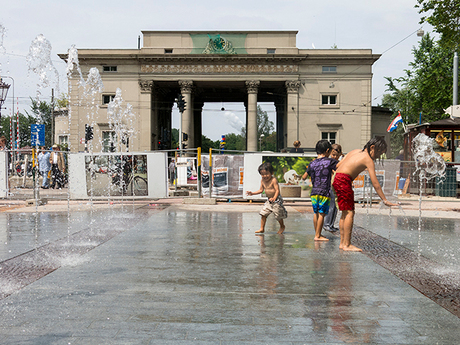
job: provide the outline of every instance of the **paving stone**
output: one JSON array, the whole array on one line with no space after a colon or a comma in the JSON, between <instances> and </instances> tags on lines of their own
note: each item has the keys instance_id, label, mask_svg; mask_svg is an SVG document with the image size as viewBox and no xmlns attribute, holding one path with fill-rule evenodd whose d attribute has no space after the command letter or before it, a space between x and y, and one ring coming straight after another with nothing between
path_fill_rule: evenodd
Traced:
<instances>
[{"instance_id":1,"label":"paving stone","mask_svg":"<svg viewBox=\"0 0 460 345\"><path fill-rule=\"evenodd\" d=\"M417 252L419 234L403 228L414 221L389 221L385 216L373 215L375 221L358 217L354 240L365 244L365 253L345 253L339 250L337 235L326 234L330 239L329 243L314 244L312 215L290 212L286 221L287 229L284 235L276 234L278 223L272 218L268 218L266 235L253 235L261 220L257 212L228 211L208 210L195 210L176 205L165 209L131 208L123 211L97 210L90 220L88 212L77 212L69 217L65 214L37 222L31 215L11 219L7 243L0 244L1 263L22 256L8 275L30 272L36 274L32 262L48 264L46 253L61 257L56 268L25 285L10 286L10 293L0 300L0 337L5 344L236 344L334 344L357 343L400 344L446 344L458 342L459 318L400 279L394 270L405 267L400 263L414 257L421 263L428 263L438 271L449 272L457 260L437 260L436 253L427 257ZM456 243L460 220L451 220L443 226L439 219L430 229L440 228L439 239L427 248L427 242L421 241L420 253L442 246L444 241ZM409 273L421 280L433 273L421 270L420 265ZM455 279L444 281L442 286L456 288ZM5 273L0 270L0 283L4 281ZM383 268L378 259L388 260ZM27 251L35 261L24 256ZM393 228L388 239L389 223Z\"/></svg>"}]
</instances>

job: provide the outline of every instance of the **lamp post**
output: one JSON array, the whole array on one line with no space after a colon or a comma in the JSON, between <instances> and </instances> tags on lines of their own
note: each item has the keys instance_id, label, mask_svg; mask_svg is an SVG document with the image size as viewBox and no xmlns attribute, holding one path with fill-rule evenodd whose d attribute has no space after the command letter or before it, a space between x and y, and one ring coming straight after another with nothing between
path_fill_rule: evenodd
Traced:
<instances>
[{"instance_id":1,"label":"lamp post","mask_svg":"<svg viewBox=\"0 0 460 345\"><path fill-rule=\"evenodd\" d=\"M11 149L14 150L15 148L15 139L14 141L15 134L15 130L14 125L15 127L14 114L14 80L12 77L8 76L0 76L0 120L1 118L1 109L6 99L8 91L10 87L10 85L5 83L2 79L4 78L8 78L12 80L12 86L13 84L12 93L13 91L12 98L12 115L11 113L12 118L11 125L13 126L12 130L13 136L11 145ZM13 150L11 154L12 158L12 167L16 166L15 165L15 155ZM16 127L20 124L16 123Z\"/></svg>"},{"instance_id":2,"label":"lamp post","mask_svg":"<svg viewBox=\"0 0 460 345\"><path fill-rule=\"evenodd\" d=\"M0 76L0 120L1 118L1 109L6 99L8 91L10 87L10 84L6 84L2 79ZM13 103L14 101L14 96L13 98ZM14 106L14 103L13 104Z\"/></svg>"},{"instance_id":3,"label":"lamp post","mask_svg":"<svg viewBox=\"0 0 460 345\"><path fill-rule=\"evenodd\" d=\"M260 150L261 151L262 151L262 147L261 146L263 137L264 139L264 134L262 133L259 138Z\"/></svg>"}]
</instances>

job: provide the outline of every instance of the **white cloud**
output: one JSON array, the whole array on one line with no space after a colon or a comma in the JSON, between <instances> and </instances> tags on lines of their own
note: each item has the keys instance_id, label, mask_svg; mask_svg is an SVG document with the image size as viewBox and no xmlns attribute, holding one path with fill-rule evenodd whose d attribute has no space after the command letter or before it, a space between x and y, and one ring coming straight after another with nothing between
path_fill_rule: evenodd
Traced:
<instances>
[{"instance_id":1,"label":"white cloud","mask_svg":"<svg viewBox=\"0 0 460 345\"><path fill-rule=\"evenodd\" d=\"M224 117L227 122L231 127L239 132L241 131L242 127L246 126L245 125L241 119L234 113L229 111L225 111L224 116Z\"/></svg>"}]
</instances>

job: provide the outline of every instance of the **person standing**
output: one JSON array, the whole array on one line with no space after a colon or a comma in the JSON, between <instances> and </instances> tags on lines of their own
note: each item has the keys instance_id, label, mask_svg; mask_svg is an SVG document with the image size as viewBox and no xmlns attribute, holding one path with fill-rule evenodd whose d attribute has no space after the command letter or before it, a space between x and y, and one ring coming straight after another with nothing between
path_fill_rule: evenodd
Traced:
<instances>
[{"instance_id":1,"label":"person standing","mask_svg":"<svg viewBox=\"0 0 460 345\"><path fill-rule=\"evenodd\" d=\"M331 201L329 211L327 215L325 216L323 229L327 231L333 232L337 232L339 229L334 226L336 218L338 212L336 202L336 197L335 192L333 188L331 188ZM332 150L329 158L335 159L336 161L340 161L343 155L341 145L337 144L332 144ZM333 183L334 176L333 174L332 179Z\"/></svg>"},{"instance_id":2,"label":"person standing","mask_svg":"<svg viewBox=\"0 0 460 345\"><path fill-rule=\"evenodd\" d=\"M304 153L304 150L299 146L301 146L301 142L299 140L295 140L293 144L294 148L291 149L289 153Z\"/></svg>"},{"instance_id":3,"label":"person standing","mask_svg":"<svg viewBox=\"0 0 460 345\"><path fill-rule=\"evenodd\" d=\"M0 151L4 151L8 148L6 146L7 144L7 140L5 136L1 136L0 139Z\"/></svg>"},{"instance_id":4,"label":"person standing","mask_svg":"<svg viewBox=\"0 0 460 345\"><path fill-rule=\"evenodd\" d=\"M169 177L170 185L172 186L174 184L175 176L175 161L176 160L172 159L171 160L168 167L169 173Z\"/></svg>"},{"instance_id":5,"label":"person standing","mask_svg":"<svg viewBox=\"0 0 460 345\"><path fill-rule=\"evenodd\" d=\"M311 201L314 213L313 220L315 231L314 241L330 241L326 237L322 236L322 230L324 222L324 217L328 214L331 200L330 193L332 172L336 170L337 162L335 159L329 158L332 148L330 142L326 140L321 140L317 142L316 147L317 158L310 163L305 174L301 177L304 181L307 177L308 174L311 178L312 186L311 197Z\"/></svg>"},{"instance_id":6,"label":"person standing","mask_svg":"<svg viewBox=\"0 0 460 345\"><path fill-rule=\"evenodd\" d=\"M65 162L63 154L60 151L60 147L55 143L52 148L53 150L50 155L50 159L49 160L51 164L52 177L52 181L51 188L57 188L61 189L64 184Z\"/></svg>"},{"instance_id":7,"label":"person standing","mask_svg":"<svg viewBox=\"0 0 460 345\"><path fill-rule=\"evenodd\" d=\"M50 152L46 151L45 147L42 147L40 153L38 154L38 158L39 170L42 177L42 184L41 188L46 189L50 188L49 187L49 178L48 176L51 169L50 156Z\"/></svg>"},{"instance_id":8,"label":"person standing","mask_svg":"<svg viewBox=\"0 0 460 345\"><path fill-rule=\"evenodd\" d=\"M342 211L339 227L341 238L339 249L346 251L361 251L363 250L351 244L351 239L355 213L354 200L353 181L360 173L366 169L372 184L377 194L382 200L383 204L389 207L399 205L388 201L377 178L375 170L375 160L387 151L387 145L384 139L379 136L368 141L363 149L357 149L350 152L338 163L333 185L337 197L339 209Z\"/></svg>"},{"instance_id":9,"label":"person standing","mask_svg":"<svg viewBox=\"0 0 460 345\"><path fill-rule=\"evenodd\" d=\"M280 226L278 234L282 234L285 229L284 221L287 217L287 212L283 204L283 200L280 194L279 185L277 179L273 176L274 170L271 164L267 162L260 164L258 170L261 177L261 184L259 190L254 192L248 191L245 193L250 196L260 194L265 191L265 194L268 198L259 214L261 215L261 225L259 230L255 231L256 234L260 234L264 233L265 229L266 220L269 214L273 213Z\"/></svg>"}]
</instances>

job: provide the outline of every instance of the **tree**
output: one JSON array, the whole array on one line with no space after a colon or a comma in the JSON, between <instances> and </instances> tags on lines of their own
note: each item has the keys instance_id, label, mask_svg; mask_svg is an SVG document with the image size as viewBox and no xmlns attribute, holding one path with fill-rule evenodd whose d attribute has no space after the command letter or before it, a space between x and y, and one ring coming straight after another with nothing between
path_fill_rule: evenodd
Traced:
<instances>
[{"instance_id":1,"label":"tree","mask_svg":"<svg viewBox=\"0 0 460 345\"><path fill-rule=\"evenodd\" d=\"M451 105L452 97L452 81L453 70L452 57L447 48L437 42L427 33L421 40L418 47L414 47L412 51L414 58L413 62L409 63L410 69L405 70L405 76L398 78L392 78L386 77L387 81L387 91L392 92L389 94L385 94L382 100L382 106L387 107L393 112L393 119L400 110L405 124L410 124L419 123L421 112L422 122L433 122L448 117L443 110ZM397 155L403 144L402 129L398 129L391 133L391 144L393 155Z\"/></svg>"},{"instance_id":2,"label":"tree","mask_svg":"<svg viewBox=\"0 0 460 345\"><path fill-rule=\"evenodd\" d=\"M427 22L433 26L436 32L441 33L441 44L454 49L458 49L458 45L460 41L460 0L417 0L418 4L414 6L419 9L419 14L427 14L421 17L420 23Z\"/></svg>"},{"instance_id":3,"label":"tree","mask_svg":"<svg viewBox=\"0 0 460 345\"><path fill-rule=\"evenodd\" d=\"M257 137L260 138L262 134L264 139L268 138L273 132L274 128L274 124L273 122L269 120L268 114L267 112L262 110L262 109L258 104L257 109ZM243 127L241 131L242 132L241 134L245 141L246 141L246 127ZM270 151L275 151L276 149L276 138L275 140L275 146L273 150Z\"/></svg>"},{"instance_id":4,"label":"tree","mask_svg":"<svg viewBox=\"0 0 460 345\"><path fill-rule=\"evenodd\" d=\"M45 124L45 146L50 147L53 143L51 142L52 134L52 124L51 126L52 118L52 104L48 103L45 101L38 101L31 98L31 110L34 115L30 115L26 110L27 116L36 118L35 123L40 124ZM30 133L30 126L29 131Z\"/></svg>"},{"instance_id":5,"label":"tree","mask_svg":"<svg viewBox=\"0 0 460 345\"><path fill-rule=\"evenodd\" d=\"M171 133L171 148L173 148L174 149L179 147L179 130L175 128L172 128Z\"/></svg>"},{"instance_id":6,"label":"tree","mask_svg":"<svg viewBox=\"0 0 460 345\"><path fill-rule=\"evenodd\" d=\"M405 76L398 78L386 78L388 82L386 90L392 92L393 100L393 105L397 106L396 110L400 110L406 123L417 123L421 111L424 123L438 120L446 117L444 109L451 105L452 86L451 82L453 74L452 62L452 58L447 49L439 44L428 34L421 39L418 47L413 48L414 61L408 64L411 68L405 71ZM396 87L398 83L402 86L400 88Z\"/></svg>"},{"instance_id":7,"label":"tree","mask_svg":"<svg viewBox=\"0 0 460 345\"><path fill-rule=\"evenodd\" d=\"M225 148L227 150L233 150L244 151L246 148L246 144L245 137L241 134L229 133L225 135L225 139L226 143Z\"/></svg>"},{"instance_id":8,"label":"tree","mask_svg":"<svg viewBox=\"0 0 460 345\"><path fill-rule=\"evenodd\" d=\"M204 135L202 135L202 141L201 148L202 154L204 154L208 153L210 148L214 149L218 149L220 148L220 144L219 140L213 141L209 138Z\"/></svg>"},{"instance_id":9,"label":"tree","mask_svg":"<svg viewBox=\"0 0 460 345\"><path fill-rule=\"evenodd\" d=\"M30 126L36 123L35 117L29 115L25 115L19 112L19 147L30 146L31 144L31 135ZM1 124L0 135L7 137L8 147L12 147L10 140L10 117L1 117Z\"/></svg>"},{"instance_id":10,"label":"tree","mask_svg":"<svg viewBox=\"0 0 460 345\"><path fill-rule=\"evenodd\" d=\"M69 103L68 96L68 94L66 94L62 93L60 97L55 99L55 108L59 109L62 108L67 108Z\"/></svg>"},{"instance_id":11,"label":"tree","mask_svg":"<svg viewBox=\"0 0 460 345\"><path fill-rule=\"evenodd\" d=\"M257 109L257 121L258 137L260 137L262 133L263 135L267 137L273 132L274 128L274 124L273 122L269 120L268 114L267 112L262 110L262 109L258 104Z\"/></svg>"},{"instance_id":12,"label":"tree","mask_svg":"<svg viewBox=\"0 0 460 345\"><path fill-rule=\"evenodd\" d=\"M267 136L264 136L262 140L261 141L261 150L264 151L276 151L276 132L273 132Z\"/></svg>"}]
</instances>

